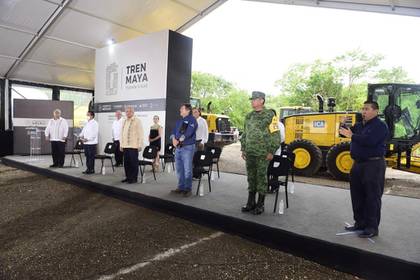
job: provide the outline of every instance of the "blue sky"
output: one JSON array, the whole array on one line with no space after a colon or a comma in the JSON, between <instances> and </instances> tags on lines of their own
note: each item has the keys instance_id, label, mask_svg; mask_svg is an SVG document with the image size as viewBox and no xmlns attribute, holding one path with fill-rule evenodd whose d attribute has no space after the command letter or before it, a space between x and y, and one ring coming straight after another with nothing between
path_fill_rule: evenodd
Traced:
<instances>
[{"instance_id":1,"label":"blue sky","mask_svg":"<svg viewBox=\"0 0 420 280\"><path fill-rule=\"evenodd\" d=\"M373 13L307 7L254 2L250 1L230 0L184 32L188 36L194 39L193 62L193 70L207 72L221 76L245 90L262 90L270 94L279 93L273 83L282 76L289 66L295 63L307 63L319 58L326 60L353 49L359 48L370 53L381 54L386 57L382 67L402 66L416 82L420 84L420 18Z\"/></svg>"}]
</instances>

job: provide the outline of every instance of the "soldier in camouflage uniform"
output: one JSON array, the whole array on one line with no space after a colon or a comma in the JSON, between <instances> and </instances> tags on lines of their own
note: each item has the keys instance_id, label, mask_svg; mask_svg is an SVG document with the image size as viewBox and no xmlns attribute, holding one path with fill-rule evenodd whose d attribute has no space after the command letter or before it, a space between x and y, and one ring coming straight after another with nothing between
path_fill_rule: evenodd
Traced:
<instances>
[{"instance_id":1,"label":"soldier in camouflage uniform","mask_svg":"<svg viewBox=\"0 0 420 280\"><path fill-rule=\"evenodd\" d=\"M264 108L265 98L265 93L254 91L250 99L254 110L247 115L245 119L244 130L241 139L241 146L242 156L246 161L246 165L248 180L248 188L249 194L247 204L242 207L242 212L249 212L258 215L264 212L264 201L267 188L267 170L269 163L280 144L280 133L278 127L278 120L273 110ZM258 192L258 202L254 201Z\"/></svg>"}]
</instances>

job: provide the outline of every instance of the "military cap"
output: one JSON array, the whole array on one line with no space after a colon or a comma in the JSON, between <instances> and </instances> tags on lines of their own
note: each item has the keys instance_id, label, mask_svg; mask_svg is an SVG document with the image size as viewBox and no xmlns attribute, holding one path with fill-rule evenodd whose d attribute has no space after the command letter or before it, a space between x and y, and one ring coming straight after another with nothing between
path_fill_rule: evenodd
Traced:
<instances>
[{"instance_id":1,"label":"military cap","mask_svg":"<svg viewBox=\"0 0 420 280\"><path fill-rule=\"evenodd\" d=\"M256 99L261 98L265 100L265 93L257 91L253 91L252 93L252 97L249 99L252 100Z\"/></svg>"}]
</instances>

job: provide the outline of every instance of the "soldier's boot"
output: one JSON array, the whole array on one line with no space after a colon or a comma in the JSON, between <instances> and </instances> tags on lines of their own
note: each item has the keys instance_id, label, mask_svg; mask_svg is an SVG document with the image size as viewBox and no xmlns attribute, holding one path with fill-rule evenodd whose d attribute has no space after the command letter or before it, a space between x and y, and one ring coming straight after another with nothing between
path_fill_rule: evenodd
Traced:
<instances>
[{"instance_id":1,"label":"soldier's boot","mask_svg":"<svg viewBox=\"0 0 420 280\"><path fill-rule=\"evenodd\" d=\"M248 196L248 200L246 205L242 207L241 211L244 212L250 212L255 209L256 205L255 198L256 197L256 193L254 192L249 192Z\"/></svg>"},{"instance_id":2,"label":"soldier's boot","mask_svg":"<svg viewBox=\"0 0 420 280\"><path fill-rule=\"evenodd\" d=\"M258 196L258 200L257 204L255 208L252 212L252 214L257 215L259 215L263 213L264 211L264 205L265 195L259 194Z\"/></svg>"}]
</instances>

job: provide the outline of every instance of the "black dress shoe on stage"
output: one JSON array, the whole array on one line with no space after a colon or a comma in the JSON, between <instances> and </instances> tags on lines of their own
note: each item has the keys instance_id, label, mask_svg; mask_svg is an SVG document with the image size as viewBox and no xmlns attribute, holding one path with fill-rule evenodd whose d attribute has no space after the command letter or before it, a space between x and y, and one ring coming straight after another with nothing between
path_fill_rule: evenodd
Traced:
<instances>
[{"instance_id":1,"label":"black dress shoe on stage","mask_svg":"<svg viewBox=\"0 0 420 280\"><path fill-rule=\"evenodd\" d=\"M55 168L59 166L53 164L53 165L48 166L51 168Z\"/></svg>"},{"instance_id":2,"label":"black dress shoe on stage","mask_svg":"<svg viewBox=\"0 0 420 280\"><path fill-rule=\"evenodd\" d=\"M178 188L170 191L170 192L174 194L183 194L184 191Z\"/></svg>"},{"instance_id":3,"label":"black dress shoe on stage","mask_svg":"<svg viewBox=\"0 0 420 280\"><path fill-rule=\"evenodd\" d=\"M377 231L379 230L369 229L365 229L363 232L358 235L361 238L371 238L377 236L379 232Z\"/></svg>"},{"instance_id":4,"label":"black dress shoe on stage","mask_svg":"<svg viewBox=\"0 0 420 280\"><path fill-rule=\"evenodd\" d=\"M139 181L135 179L133 180L127 180L128 185L129 184L133 184L138 182Z\"/></svg>"},{"instance_id":5,"label":"black dress shoe on stage","mask_svg":"<svg viewBox=\"0 0 420 280\"><path fill-rule=\"evenodd\" d=\"M192 194L191 190L187 190L189 191L184 191L183 194L184 197L190 197Z\"/></svg>"},{"instance_id":6,"label":"black dress shoe on stage","mask_svg":"<svg viewBox=\"0 0 420 280\"><path fill-rule=\"evenodd\" d=\"M120 181L123 183L129 182L128 181L127 177L126 179Z\"/></svg>"},{"instance_id":7,"label":"black dress shoe on stage","mask_svg":"<svg viewBox=\"0 0 420 280\"><path fill-rule=\"evenodd\" d=\"M346 226L344 227L346 231L362 231L366 228L365 227L357 224L355 224L351 226Z\"/></svg>"}]
</instances>

